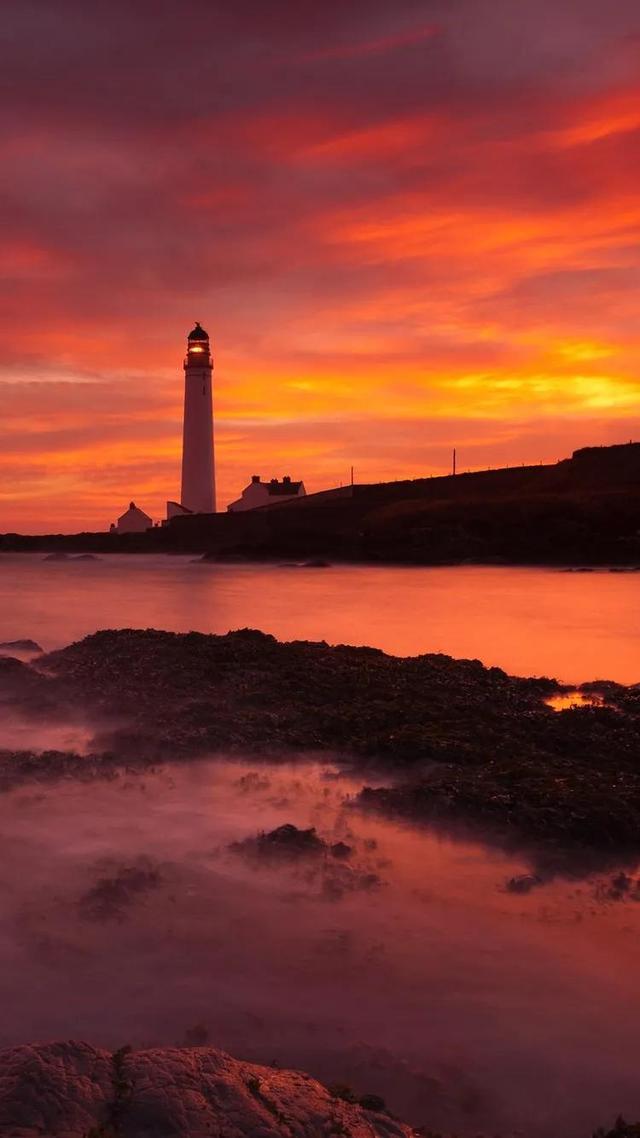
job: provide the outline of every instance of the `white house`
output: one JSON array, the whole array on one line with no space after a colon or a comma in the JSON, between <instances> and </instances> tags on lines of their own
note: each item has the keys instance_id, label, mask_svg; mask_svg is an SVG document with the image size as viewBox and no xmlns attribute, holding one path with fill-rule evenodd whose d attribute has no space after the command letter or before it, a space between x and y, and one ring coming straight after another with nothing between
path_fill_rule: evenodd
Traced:
<instances>
[{"instance_id":1,"label":"white house","mask_svg":"<svg viewBox=\"0 0 640 1138\"><path fill-rule=\"evenodd\" d=\"M118 519L115 527L111 527L118 533L137 533L144 532L149 528L153 526L153 521L146 513L136 506L134 502L130 502L128 510L122 515Z\"/></svg>"},{"instance_id":2,"label":"white house","mask_svg":"<svg viewBox=\"0 0 640 1138\"><path fill-rule=\"evenodd\" d=\"M166 520L168 521L177 516L188 515L193 512L181 504L174 501L166 501Z\"/></svg>"},{"instance_id":3,"label":"white house","mask_svg":"<svg viewBox=\"0 0 640 1138\"><path fill-rule=\"evenodd\" d=\"M259 475L253 475L248 486L244 488L240 498L228 505L228 511L235 512L250 510L266 505L279 503L293 498L305 496L306 492L303 481L294 481L288 476L284 476L281 481L272 478L269 482L262 482Z\"/></svg>"}]
</instances>

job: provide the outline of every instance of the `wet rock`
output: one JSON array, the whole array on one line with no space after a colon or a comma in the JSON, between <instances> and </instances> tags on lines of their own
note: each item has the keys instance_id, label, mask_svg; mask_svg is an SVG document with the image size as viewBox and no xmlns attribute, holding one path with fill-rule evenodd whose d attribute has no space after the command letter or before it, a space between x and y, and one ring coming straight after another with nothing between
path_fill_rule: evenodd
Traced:
<instances>
[{"instance_id":1,"label":"wet rock","mask_svg":"<svg viewBox=\"0 0 640 1138\"><path fill-rule=\"evenodd\" d=\"M0 654L0 701L13 702L18 706L27 705L31 703L36 707L41 700L46 700L46 695L50 686L45 678L40 676L36 671L27 664L12 656L7 656Z\"/></svg>"},{"instance_id":2,"label":"wet rock","mask_svg":"<svg viewBox=\"0 0 640 1138\"><path fill-rule=\"evenodd\" d=\"M315 828L300 830L294 824L286 823L270 832L260 834L231 844L230 849L235 852L267 861L292 860L303 858L314 858L324 855L328 845L317 835Z\"/></svg>"},{"instance_id":3,"label":"wet rock","mask_svg":"<svg viewBox=\"0 0 640 1138\"><path fill-rule=\"evenodd\" d=\"M279 1138L285 1133L302 1138L321 1138L332 1134L350 1138L412 1138L413 1130L371 1108L334 1098L328 1089L305 1074L241 1062L213 1048L103 1051L83 1043L67 1042L16 1047L0 1052L0 1134L26 1138L87 1138L88 1134L105 1135L116 1134L126 1138L194 1138L207 1134L232 1135L236 1138Z\"/></svg>"},{"instance_id":4,"label":"wet rock","mask_svg":"<svg viewBox=\"0 0 640 1138\"><path fill-rule=\"evenodd\" d=\"M620 871L606 880L597 883L594 892L596 899L601 902L631 901L636 902L640 901L640 878L636 878L624 871Z\"/></svg>"},{"instance_id":5,"label":"wet rock","mask_svg":"<svg viewBox=\"0 0 640 1138\"><path fill-rule=\"evenodd\" d=\"M620 1115L611 1130L607 1130L600 1128L593 1132L592 1138L640 1138L640 1122L633 1123L629 1123Z\"/></svg>"},{"instance_id":6,"label":"wet rock","mask_svg":"<svg viewBox=\"0 0 640 1138\"><path fill-rule=\"evenodd\" d=\"M156 869L146 863L137 866L123 867L110 877L102 877L80 898L79 905L81 913L86 919L96 921L123 920L129 907L138 899L161 885L162 877Z\"/></svg>"},{"instance_id":7,"label":"wet rock","mask_svg":"<svg viewBox=\"0 0 640 1138\"><path fill-rule=\"evenodd\" d=\"M348 894L359 892L369 892L376 891L382 887L383 882L377 873L363 869L342 864L325 866L320 877L320 896L327 901L339 901Z\"/></svg>"},{"instance_id":8,"label":"wet rock","mask_svg":"<svg viewBox=\"0 0 640 1138\"><path fill-rule=\"evenodd\" d=\"M511 877L506 883L505 888L507 892L515 894L527 894L537 887L543 884L543 879L539 876L535 874L524 874Z\"/></svg>"},{"instance_id":9,"label":"wet rock","mask_svg":"<svg viewBox=\"0 0 640 1138\"><path fill-rule=\"evenodd\" d=\"M381 1096L374 1094L365 1094L358 1100L361 1107L366 1110L378 1113L385 1113L387 1109L385 1101Z\"/></svg>"},{"instance_id":10,"label":"wet rock","mask_svg":"<svg viewBox=\"0 0 640 1138\"><path fill-rule=\"evenodd\" d=\"M237 779L234 784L241 792L253 794L269 790L271 783L270 777L251 771Z\"/></svg>"},{"instance_id":11,"label":"wet rock","mask_svg":"<svg viewBox=\"0 0 640 1138\"><path fill-rule=\"evenodd\" d=\"M5 651L10 651L27 652L36 654L44 652L42 648L36 641L29 639L19 639L14 641L0 642L0 650Z\"/></svg>"},{"instance_id":12,"label":"wet rock","mask_svg":"<svg viewBox=\"0 0 640 1138\"><path fill-rule=\"evenodd\" d=\"M425 821L459 819L553 848L562 845L608 850L640 848L640 687L616 687L614 708L607 685L601 682L604 702L554 713L543 701L560 687L552 678L519 679L474 660L455 660L441 654L399 659L371 649L303 642L283 643L255 630L246 629L220 636L128 630L102 632L38 660L37 682L104 720L116 716L120 727L101 735L102 745L130 761L185 758L220 751L280 757L303 749L342 755L353 771L359 765L389 770L389 785L365 790L359 803Z\"/></svg>"},{"instance_id":13,"label":"wet rock","mask_svg":"<svg viewBox=\"0 0 640 1138\"><path fill-rule=\"evenodd\" d=\"M308 859L309 858L329 857L339 862L347 861L353 853L353 847L342 841L331 844L327 842L318 835L315 828L300 829L289 822L269 832L262 832L255 836L231 844L230 849L234 852L267 861ZM253 780L250 784L252 790L257 785ZM240 786L244 780L240 780Z\"/></svg>"},{"instance_id":14,"label":"wet rock","mask_svg":"<svg viewBox=\"0 0 640 1138\"><path fill-rule=\"evenodd\" d=\"M356 865L350 863L354 848L341 841L332 844L322 839L314 828L302 830L291 824L285 824L268 833L264 833L230 844L230 850L245 857L255 864L268 866L285 865L294 869L294 877L307 897L314 896L321 901L336 902L355 892L369 892L379 889L383 883L380 877L367 863Z\"/></svg>"},{"instance_id":15,"label":"wet rock","mask_svg":"<svg viewBox=\"0 0 640 1138\"><path fill-rule=\"evenodd\" d=\"M366 1094L360 1097L356 1093L348 1084L331 1084L328 1088L333 1097L349 1103L356 1103L366 1110L373 1111L379 1113L386 1113L387 1109L385 1101L382 1097L376 1094Z\"/></svg>"}]
</instances>

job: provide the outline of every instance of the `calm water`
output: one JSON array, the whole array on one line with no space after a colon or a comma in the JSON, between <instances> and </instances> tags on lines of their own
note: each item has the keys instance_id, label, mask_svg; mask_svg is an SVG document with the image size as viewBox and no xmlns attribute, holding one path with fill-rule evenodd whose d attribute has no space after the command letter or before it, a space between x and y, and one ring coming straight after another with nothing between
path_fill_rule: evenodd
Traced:
<instances>
[{"instance_id":1,"label":"calm water","mask_svg":"<svg viewBox=\"0 0 640 1138\"><path fill-rule=\"evenodd\" d=\"M640 1039L640 990L637 973L640 903L611 900L606 878L548 884L522 896L505 891L506 880L526 867L517 858L357 814L348 802L355 785L316 763L267 767L217 760L103 782L14 791L0 798L0 1044L69 1036L112 1046L211 1042L245 1058L306 1068L327 1082L347 1082L362 1092L380 1093L406 1119L467 1135L521 1132L532 1138L584 1138L619 1111L640 1116L637 1056ZM347 841L354 848L350 862L259 868L228 849L229 843L286 821L315 826L325 839ZM139 872L138 888L122 891L131 870Z\"/></svg>"},{"instance_id":2,"label":"calm water","mask_svg":"<svg viewBox=\"0 0 640 1138\"><path fill-rule=\"evenodd\" d=\"M577 573L521 568L378 568L343 566L326 569L284 569L273 566L197 564L185 557L112 555L95 562L45 562L41 555L2 555L0 559L0 640L31 637L50 650L104 627L153 627L181 631L225 632L238 627L255 627L284 639L307 639L376 646L397 655L437 652L477 658L517 674L548 674L570 683L605 677L627 683L640 682L640 574Z\"/></svg>"}]
</instances>

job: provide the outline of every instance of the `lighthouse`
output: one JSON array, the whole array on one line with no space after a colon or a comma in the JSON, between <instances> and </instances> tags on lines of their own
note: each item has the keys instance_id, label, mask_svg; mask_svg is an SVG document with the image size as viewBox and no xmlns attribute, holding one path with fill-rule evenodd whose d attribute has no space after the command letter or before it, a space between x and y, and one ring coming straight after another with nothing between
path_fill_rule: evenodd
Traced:
<instances>
[{"instance_id":1,"label":"lighthouse","mask_svg":"<svg viewBox=\"0 0 640 1138\"><path fill-rule=\"evenodd\" d=\"M188 511L196 513L210 513L215 511L215 488L212 390L213 360L210 351L209 335L197 322L187 339L187 352L184 363L185 383L182 469L181 506Z\"/></svg>"}]
</instances>

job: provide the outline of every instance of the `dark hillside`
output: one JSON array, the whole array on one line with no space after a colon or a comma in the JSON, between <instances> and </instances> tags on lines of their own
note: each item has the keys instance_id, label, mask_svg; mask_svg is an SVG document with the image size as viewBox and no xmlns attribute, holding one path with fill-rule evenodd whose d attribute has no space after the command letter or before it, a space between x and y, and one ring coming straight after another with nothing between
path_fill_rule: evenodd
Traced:
<instances>
[{"instance_id":1,"label":"dark hillside","mask_svg":"<svg viewBox=\"0 0 640 1138\"><path fill-rule=\"evenodd\" d=\"M587 448L552 466L522 467L408 481L347 487L228 518L178 518L170 527L171 541L182 547L221 553L293 559L310 557L432 564L465 561L640 566L640 443L606 448Z\"/></svg>"},{"instance_id":2,"label":"dark hillside","mask_svg":"<svg viewBox=\"0 0 640 1138\"><path fill-rule=\"evenodd\" d=\"M106 533L33 537L11 534L0 537L0 550L123 552L193 552L224 558L295 560L313 558L441 565L466 561L640 567L640 443L617 446L586 448L553 465L526 466L386 483L349 486L242 513L225 513L181 516L144 534L118 535Z\"/></svg>"}]
</instances>

